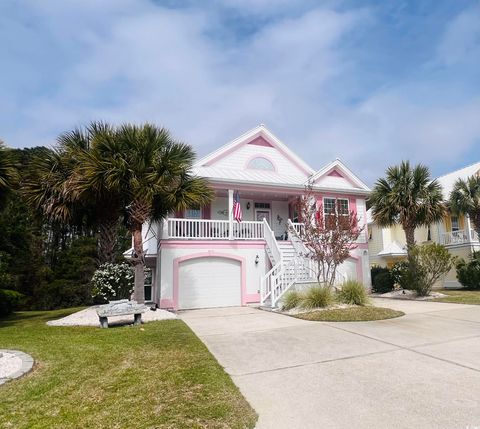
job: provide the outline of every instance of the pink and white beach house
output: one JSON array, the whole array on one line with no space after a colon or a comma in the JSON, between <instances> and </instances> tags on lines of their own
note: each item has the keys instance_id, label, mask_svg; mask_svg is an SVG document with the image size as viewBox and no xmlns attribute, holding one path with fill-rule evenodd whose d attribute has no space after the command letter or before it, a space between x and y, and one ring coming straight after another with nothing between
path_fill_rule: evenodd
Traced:
<instances>
[{"instance_id":1,"label":"pink and white beach house","mask_svg":"<svg viewBox=\"0 0 480 429\"><path fill-rule=\"evenodd\" d=\"M144 243L147 265L151 271L146 290L146 297L163 308L182 309L234 306L256 303L273 307L278 306L284 293L299 283L312 281L313 277L306 258L302 257L303 244L288 233L289 227L300 228L294 203L305 191L305 186L310 180L318 201L324 207L335 206L336 200L341 200L342 205L357 213L361 226L365 225L366 213L365 199L370 189L338 159L315 171L269 131L264 125L260 125L198 161L194 167L195 174L206 177L215 191L216 198L209 206L201 208L194 207L170 217L160 224L144 225ZM370 282L367 232L365 228L350 257L340 268L339 279L354 278L368 286ZM238 194L243 220L238 223L233 216L234 199Z\"/></svg>"}]
</instances>

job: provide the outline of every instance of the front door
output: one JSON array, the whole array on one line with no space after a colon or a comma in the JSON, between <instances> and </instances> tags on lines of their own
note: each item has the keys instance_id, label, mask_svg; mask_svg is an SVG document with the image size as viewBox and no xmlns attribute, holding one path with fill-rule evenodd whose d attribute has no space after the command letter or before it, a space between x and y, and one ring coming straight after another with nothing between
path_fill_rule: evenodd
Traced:
<instances>
[{"instance_id":1,"label":"front door","mask_svg":"<svg viewBox=\"0 0 480 429\"><path fill-rule=\"evenodd\" d=\"M271 211L268 209L256 209L255 212L256 221L263 221L264 217L270 226L271 223Z\"/></svg>"}]
</instances>

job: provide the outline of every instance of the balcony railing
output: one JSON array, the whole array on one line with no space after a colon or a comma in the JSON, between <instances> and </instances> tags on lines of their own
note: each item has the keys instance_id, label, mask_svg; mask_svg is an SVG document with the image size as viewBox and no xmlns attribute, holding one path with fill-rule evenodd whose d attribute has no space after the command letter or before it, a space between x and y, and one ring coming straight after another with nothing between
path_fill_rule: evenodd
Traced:
<instances>
[{"instance_id":1,"label":"balcony railing","mask_svg":"<svg viewBox=\"0 0 480 429\"><path fill-rule=\"evenodd\" d=\"M257 221L242 221L240 224L235 221L232 225L232 234L230 238L230 222L225 220L189 219L169 218L165 222L166 226L164 230L163 239L182 239L215 240L227 240L231 238L237 240L255 240L264 239L264 227L263 222Z\"/></svg>"},{"instance_id":2,"label":"balcony railing","mask_svg":"<svg viewBox=\"0 0 480 429\"><path fill-rule=\"evenodd\" d=\"M459 230L455 231L451 231L440 234L440 240L441 244L446 245L452 245L463 244L469 242L478 242L479 238L477 234L474 230Z\"/></svg>"}]
</instances>

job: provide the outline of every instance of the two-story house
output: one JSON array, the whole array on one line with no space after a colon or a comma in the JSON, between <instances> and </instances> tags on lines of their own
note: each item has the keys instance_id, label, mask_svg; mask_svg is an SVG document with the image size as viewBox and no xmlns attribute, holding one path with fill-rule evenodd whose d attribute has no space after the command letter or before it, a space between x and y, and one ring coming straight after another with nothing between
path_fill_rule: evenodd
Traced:
<instances>
[{"instance_id":1,"label":"two-story house","mask_svg":"<svg viewBox=\"0 0 480 429\"><path fill-rule=\"evenodd\" d=\"M316 170L300 158L264 126L260 125L199 160L194 166L194 173L207 179L215 193L215 200L206 207L193 207L173 215L159 224L144 226L144 243L147 265L151 270L146 296L162 308L183 309L244 305L254 303L276 306L281 298L296 282L310 277L301 262L301 243L290 239L289 228L300 228L295 202L304 194L307 183L311 183L319 206L328 207L340 200L343 206L356 213L362 227L366 218L366 198L370 189L338 159ZM354 278L368 286L370 281L367 235L366 227L349 258L340 268L339 279ZM242 220L238 223L233 217L233 205L237 197L242 210Z\"/></svg>"}]
</instances>

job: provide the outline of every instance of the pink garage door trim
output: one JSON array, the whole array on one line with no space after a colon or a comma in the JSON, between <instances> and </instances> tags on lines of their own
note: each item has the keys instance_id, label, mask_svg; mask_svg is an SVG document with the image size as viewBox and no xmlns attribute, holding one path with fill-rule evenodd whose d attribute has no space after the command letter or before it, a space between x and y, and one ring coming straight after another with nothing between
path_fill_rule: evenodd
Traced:
<instances>
[{"instance_id":1,"label":"pink garage door trim","mask_svg":"<svg viewBox=\"0 0 480 429\"><path fill-rule=\"evenodd\" d=\"M241 305L245 305L247 296L246 291L246 266L244 257L226 253L212 251L208 251L180 257L174 259L173 264L173 308L178 311L179 287L179 264L187 260L213 257L229 259L235 260L240 262L241 274Z\"/></svg>"}]
</instances>

